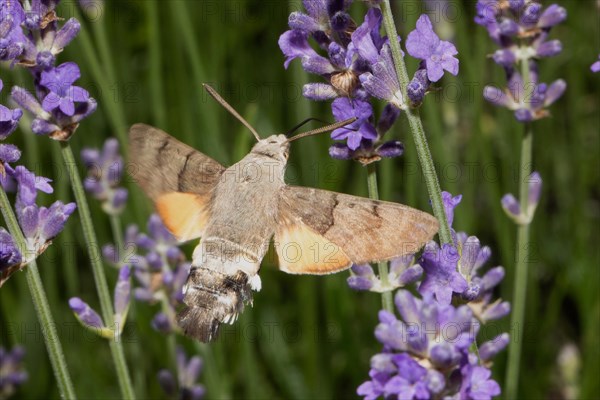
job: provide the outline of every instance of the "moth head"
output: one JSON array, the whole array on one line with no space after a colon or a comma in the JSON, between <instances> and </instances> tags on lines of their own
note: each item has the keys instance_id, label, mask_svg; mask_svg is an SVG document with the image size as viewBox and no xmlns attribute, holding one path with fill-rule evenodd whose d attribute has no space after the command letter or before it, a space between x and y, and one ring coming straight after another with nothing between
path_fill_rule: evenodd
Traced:
<instances>
[{"instance_id":1,"label":"moth head","mask_svg":"<svg viewBox=\"0 0 600 400\"><path fill-rule=\"evenodd\" d=\"M273 135L267 138L261 140L253 147L252 152L261 155L275 159L285 163L287 162L289 154L289 149L290 145L287 137L282 134L277 135Z\"/></svg>"}]
</instances>

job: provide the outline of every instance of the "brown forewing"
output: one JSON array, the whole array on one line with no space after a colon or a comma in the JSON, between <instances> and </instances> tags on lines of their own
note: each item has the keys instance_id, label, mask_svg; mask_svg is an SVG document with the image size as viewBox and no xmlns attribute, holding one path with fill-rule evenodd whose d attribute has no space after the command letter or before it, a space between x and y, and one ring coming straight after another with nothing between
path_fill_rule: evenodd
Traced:
<instances>
[{"instance_id":1,"label":"brown forewing","mask_svg":"<svg viewBox=\"0 0 600 400\"><path fill-rule=\"evenodd\" d=\"M210 193L219 180L225 169L221 164L183 143L161 130L144 124L134 124L129 131L130 159L134 160L130 165L130 173L132 177L143 189L153 201L157 201L158 196L172 192L192 193L202 195Z\"/></svg>"}]
</instances>

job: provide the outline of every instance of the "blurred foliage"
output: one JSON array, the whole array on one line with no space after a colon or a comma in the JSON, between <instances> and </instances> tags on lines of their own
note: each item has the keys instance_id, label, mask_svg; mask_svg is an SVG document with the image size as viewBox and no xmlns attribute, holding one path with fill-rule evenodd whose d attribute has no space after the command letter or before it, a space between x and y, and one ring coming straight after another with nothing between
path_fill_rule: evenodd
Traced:
<instances>
[{"instance_id":1,"label":"blurred foliage","mask_svg":"<svg viewBox=\"0 0 600 400\"><path fill-rule=\"evenodd\" d=\"M301 9L300 1L223 0L111 1L90 10L81 34L58 59L78 61L82 68L81 86L88 88L100 104L97 113L83 123L72 140L74 149L99 145L110 135L123 141L128 126L138 121L156 125L228 166L247 154L254 139L201 89L201 82L209 82L264 135L285 131L309 116L332 121L329 105L312 103L301 96L301 85L310 79L295 62L287 72L276 40L286 27L289 11ZM600 188L599 98L600 76L588 70L600 51L599 10L595 1L564 0L559 3L568 9L568 20L552 32L564 45L561 56L540 62L541 81L563 78L569 83L565 96L552 107L552 117L534 124L534 167L544 178L543 196L532 228L532 256L525 328L510 329L508 319L482 333L482 338L507 330L524 341L520 393L523 398L562 397L563 380L558 355L564 344L573 343L581 354L580 398L594 398L600 391L600 298L599 246ZM217 343L202 346L180 337L176 340L205 359L201 379L211 398L354 398L356 387L367 378L370 357L381 347L373 336L381 297L373 293L353 293L346 285L347 273L321 277L287 275L277 271L268 255L261 271L263 289L238 323L224 328ZM422 116L443 189L464 195L455 217L455 227L478 237L493 249L493 264L506 266L507 276L498 294L507 300L512 298L515 228L503 214L499 200L505 192L517 193L519 145L522 128L508 111L485 104L480 93L486 84L504 85L503 71L487 57L495 48L483 28L473 24L474 1L450 1L439 9L448 17L443 31L457 45L461 66L459 77L445 77L438 92L427 97ZM96 307L97 299L77 220L72 219L64 232L38 262L78 395L84 398L119 398L119 392L107 344L80 328L68 307L67 298L78 295ZM17 394L24 398L56 398L58 394L23 274L17 274L0 291L0 342L9 346L19 343L28 348L25 363L31 380ZM361 166L328 158L329 138L325 135L294 142L287 182L366 196L366 170ZM174 366L166 351L166 338L149 327L155 309L142 303L135 304L124 338L129 367L139 398L164 398L155 378L159 369ZM406 118L401 118L390 134L406 143L405 157L379 163L382 198L430 210ZM49 141L26 130L13 136L24 149L24 163L38 173L55 179L59 200L72 200L68 180ZM412 28L427 1L392 1L400 34L404 37ZM152 206L132 183L133 194L122 220L144 226ZM97 203L91 202L100 245L112 241L109 222ZM29 76L3 69L5 87L18 82L27 86ZM80 3L63 1L60 7L62 17L78 16ZM498 356L493 375L503 385L506 353ZM361 21L366 6L356 3L352 12ZM413 72L417 62L409 61L409 70ZM116 271L109 271L109 279L116 280ZM103 52L102 34L108 35ZM194 244L185 247L190 256ZM70 274L67 265L77 266ZM7 89L1 100L6 104Z\"/></svg>"}]
</instances>

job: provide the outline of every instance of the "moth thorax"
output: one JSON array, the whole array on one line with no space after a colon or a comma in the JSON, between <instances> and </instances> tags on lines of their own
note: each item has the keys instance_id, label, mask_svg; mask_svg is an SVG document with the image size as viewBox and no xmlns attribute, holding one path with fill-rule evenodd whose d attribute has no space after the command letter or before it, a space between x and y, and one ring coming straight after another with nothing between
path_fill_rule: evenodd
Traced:
<instances>
[{"instance_id":1,"label":"moth thorax","mask_svg":"<svg viewBox=\"0 0 600 400\"><path fill-rule=\"evenodd\" d=\"M359 78L352 70L346 70L335 74L331 76L331 84L338 92L344 96L350 96L355 90L359 83Z\"/></svg>"}]
</instances>

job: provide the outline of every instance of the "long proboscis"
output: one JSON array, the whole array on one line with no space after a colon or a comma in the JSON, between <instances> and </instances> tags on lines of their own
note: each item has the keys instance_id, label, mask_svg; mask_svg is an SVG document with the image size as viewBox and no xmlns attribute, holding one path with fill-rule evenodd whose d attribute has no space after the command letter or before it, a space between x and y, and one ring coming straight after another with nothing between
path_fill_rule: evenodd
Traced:
<instances>
[{"instance_id":1,"label":"long proboscis","mask_svg":"<svg viewBox=\"0 0 600 400\"><path fill-rule=\"evenodd\" d=\"M327 132L343 127L356 121L358 118L354 117L348 119L331 124L324 127L319 128L299 134L287 139L287 142L291 142L298 139L319 134Z\"/></svg>"},{"instance_id":2,"label":"long proboscis","mask_svg":"<svg viewBox=\"0 0 600 400\"><path fill-rule=\"evenodd\" d=\"M220 96L216 90L206 83L202 83L204 89L218 102L228 111L236 118L246 127L252 132L257 141L260 141L261 139L256 130L228 103Z\"/></svg>"}]
</instances>

